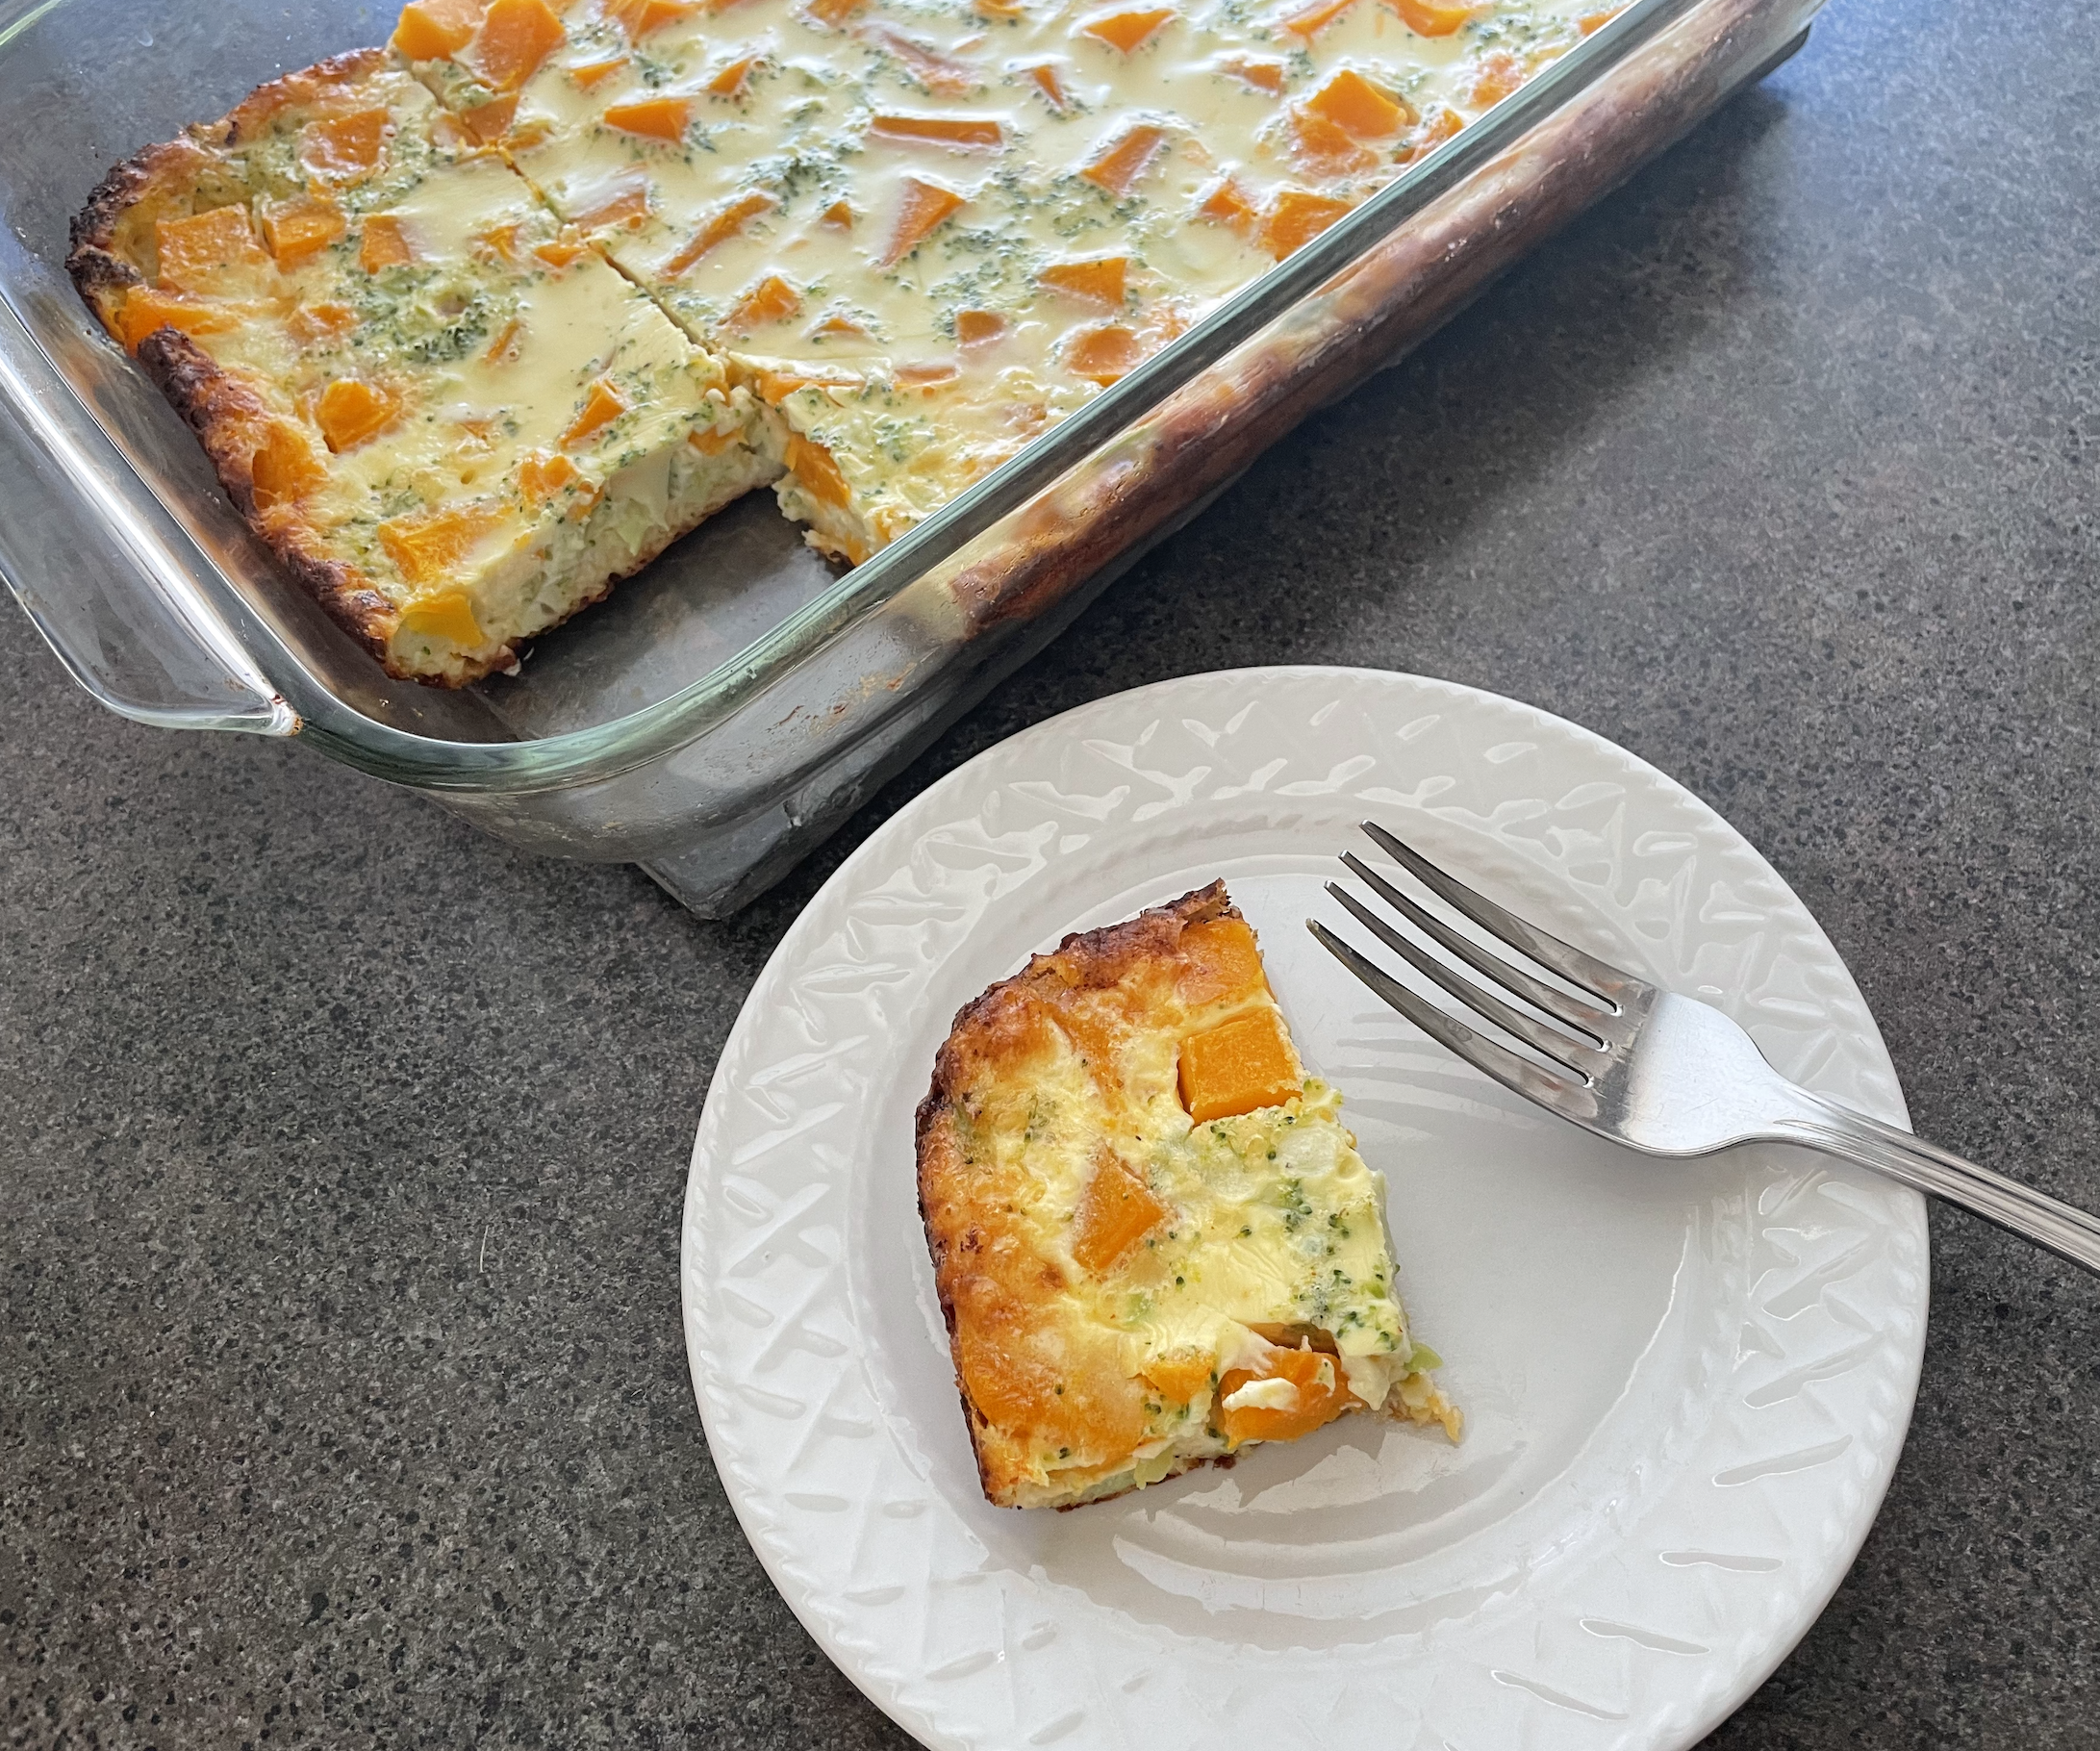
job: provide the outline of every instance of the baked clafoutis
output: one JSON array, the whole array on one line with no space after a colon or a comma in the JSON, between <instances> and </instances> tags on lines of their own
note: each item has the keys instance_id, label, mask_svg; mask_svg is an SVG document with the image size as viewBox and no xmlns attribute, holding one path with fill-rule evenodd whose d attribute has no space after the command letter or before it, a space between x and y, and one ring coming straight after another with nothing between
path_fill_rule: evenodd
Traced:
<instances>
[{"instance_id":1,"label":"baked clafoutis","mask_svg":"<svg viewBox=\"0 0 2100 1751\"><path fill-rule=\"evenodd\" d=\"M289 568L398 675L455 685L514 662L519 644L595 597L735 495L769 481L818 548L855 564L897 538L1387 183L1612 14L1590 0L1190 0L1182 5L1023 0L413 0L385 48L355 52L265 86L229 115L117 166L76 220L71 268L86 298L196 427L230 495Z\"/></svg>"},{"instance_id":2,"label":"baked clafoutis","mask_svg":"<svg viewBox=\"0 0 2100 1751\"><path fill-rule=\"evenodd\" d=\"M1345 1414L1368 1413L1436 1426L1456 1440L1461 1417L1432 1378L1440 1359L1409 1334L1383 1224L1383 1186L1340 1121L1340 1096L1301 1063L1264 973L1254 934L1219 882L1123 924L1073 936L965 1007L943 1047L917 1122L918 1190L963 1408L986 1497L997 1506L1072 1508L1158 1482L1257 1442L1294 1440Z\"/></svg>"}]
</instances>

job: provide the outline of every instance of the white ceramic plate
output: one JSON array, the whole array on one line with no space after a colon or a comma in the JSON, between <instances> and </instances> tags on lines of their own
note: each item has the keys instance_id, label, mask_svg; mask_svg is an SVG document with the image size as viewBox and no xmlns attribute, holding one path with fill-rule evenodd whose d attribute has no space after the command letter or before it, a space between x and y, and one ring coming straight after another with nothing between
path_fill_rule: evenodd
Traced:
<instances>
[{"instance_id":1,"label":"white ceramic plate","mask_svg":"<svg viewBox=\"0 0 2100 1751\"><path fill-rule=\"evenodd\" d=\"M1917 1196L1802 1154L1758 1148L1677 1165L1618 1152L1531 1109L1453 1059L1354 985L1302 928L1368 814L1553 930L1737 1016L1787 1075L1900 1124L1905 1106L1877 1028L1834 950L1777 874L1708 807L1619 748L1522 703L1382 671L1271 669L1196 676L1108 698L1035 727L976 758L900 810L838 871L780 943L723 1050L698 1130L683 1221L683 1300L692 1372L715 1461L746 1531L784 1596L829 1655L891 1715L932 1747L1571 1748L1691 1745L1746 1696L1806 1631L1850 1564L1883 1496L1904 1436L1920 1365L1927 1302L1926 1227ZM1068 931L1114 921L1218 876L1252 919L1303 1055L1340 1086L1367 1159L1384 1171L1404 1296L1469 1420L1463 1444L1362 1419L1073 1514L996 1510L978 1493L915 1204L912 1118L954 1010Z\"/></svg>"}]
</instances>

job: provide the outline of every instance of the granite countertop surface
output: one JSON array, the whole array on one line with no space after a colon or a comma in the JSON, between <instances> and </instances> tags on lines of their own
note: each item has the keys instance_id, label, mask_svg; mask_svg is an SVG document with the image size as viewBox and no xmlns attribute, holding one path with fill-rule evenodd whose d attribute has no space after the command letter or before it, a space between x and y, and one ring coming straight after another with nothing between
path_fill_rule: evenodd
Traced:
<instances>
[{"instance_id":1,"label":"granite countertop surface","mask_svg":"<svg viewBox=\"0 0 2100 1751\"><path fill-rule=\"evenodd\" d=\"M692 1128L725 1031L775 940L842 855L906 797L996 740L1068 706L1173 674L1273 661L1385 665L1525 698L1625 744L1708 799L1774 861L1828 929L1875 1007L1923 1132L2088 1207L2100 1207L2100 1126L2088 1079L2100 1015L2095 653L2100 653L2100 37L2086 0L2037 0L2019 9L1838 0L1801 55L1503 281L1406 364L1318 417L929 751L801 871L730 923L694 920L634 870L535 860L293 745L153 731L108 717L73 687L14 609L0 609L0 1732L7 1746L880 1747L909 1742L820 1655L760 1571L711 1468L682 1355L675 1250ZM1931 1332L1914 1422L1885 1510L1826 1613L1712 1747L2100 1746L2100 1284L1961 1215L1935 1209Z\"/></svg>"}]
</instances>

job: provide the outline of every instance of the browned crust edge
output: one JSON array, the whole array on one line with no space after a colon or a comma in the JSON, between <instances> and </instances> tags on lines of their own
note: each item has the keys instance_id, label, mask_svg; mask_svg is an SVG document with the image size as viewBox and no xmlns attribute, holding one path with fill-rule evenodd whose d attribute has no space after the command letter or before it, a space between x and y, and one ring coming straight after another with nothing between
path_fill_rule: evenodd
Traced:
<instances>
[{"instance_id":1,"label":"browned crust edge","mask_svg":"<svg viewBox=\"0 0 2100 1751\"><path fill-rule=\"evenodd\" d=\"M914 1116L918 1200L960 1399L982 1490L994 1506L1020 1506L1000 1502L983 1443L991 1422L973 1399L963 1375L952 1287L971 1231L946 1231L934 1213L947 1187L960 1203L966 1195L955 1128L957 1102L983 1036L996 1030L1032 994L1048 985L1069 988L1113 985L1132 963L1177 950L1181 932L1192 925L1241 916L1221 879L1119 924L1067 935L1052 952L1035 954L1021 972L993 985L959 1010L936 1057L930 1088Z\"/></svg>"},{"instance_id":2,"label":"browned crust edge","mask_svg":"<svg viewBox=\"0 0 2100 1751\"><path fill-rule=\"evenodd\" d=\"M138 362L198 438L235 507L299 584L395 677L456 686L451 677L406 674L388 661L388 642L399 619L394 607L357 567L320 551L310 528L293 511L260 508L255 501L252 461L270 410L264 398L238 374L219 366L182 331L166 326L145 336L137 348ZM160 197L172 206L193 207L197 181L216 156L251 138L280 112L355 84L391 61L385 48L367 48L330 58L258 88L218 121L194 125L177 140L149 146L111 168L72 220L66 267L80 294L114 340L122 294L147 281L123 251L117 233L132 210ZM515 660L508 648L478 672Z\"/></svg>"},{"instance_id":3,"label":"browned crust edge","mask_svg":"<svg viewBox=\"0 0 2100 1751\"><path fill-rule=\"evenodd\" d=\"M356 567L320 551L312 539L312 527L292 510L258 507L254 495L253 458L261 437L257 428L272 418L266 403L237 374L217 366L190 338L168 326L147 335L139 347L138 361L194 432L213 462L220 483L251 527L330 617L385 665L389 639L398 621L397 611Z\"/></svg>"},{"instance_id":4,"label":"browned crust edge","mask_svg":"<svg viewBox=\"0 0 2100 1751\"><path fill-rule=\"evenodd\" d=\"M116 232L125 214L156 192L175 193L211 155L241 144L283 109L314 101L332 89L352 85L392 62L391 52L382 46L348 51L260 86L219 120L192 125L175 140L150 145L110 168L71 222L66 268L80 293L108 327L114 313L105 305L110 294L145 283L136 266L117 253Z\"/></svg>"}]
</instances>

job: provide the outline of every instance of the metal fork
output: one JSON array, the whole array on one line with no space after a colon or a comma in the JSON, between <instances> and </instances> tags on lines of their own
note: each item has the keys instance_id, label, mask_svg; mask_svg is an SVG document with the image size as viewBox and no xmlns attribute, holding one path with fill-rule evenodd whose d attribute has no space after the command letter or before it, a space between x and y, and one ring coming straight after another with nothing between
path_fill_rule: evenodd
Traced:
<instances>
[{"instance_id":1,"label":"metal fork","mask_svg":"<svg viewBox=\"0 0 2100 1751\"><path fill-rule=\"evenodd\" d=\"M1776 1073L1742 1028L1706 1002L1658 988L1549 935L1460 882L1382 826L1366 821L1363 831L1422 884L1509 949L1586 994L1578 998L1483 948L1430 913L1352 852L1341 855L1344 866L1411 926L1460 965L1435 956L1352 893L1331 881L1327 891L1380 941L1429 979L1545 1061L1535 1061L1444 1012L1312 919L1309 930L1356 977L1417 1027L1497 1081L1596 1134L1661 1157L1692 1157L1750 1140L1787 1143L1822 1151L1949 1201L2092 1272L2100 1273L2100 1219L1794 1084ZM1459 967L1500 987L1527 1007L1505 1001Z\"/></svg>"}]
</instances>

